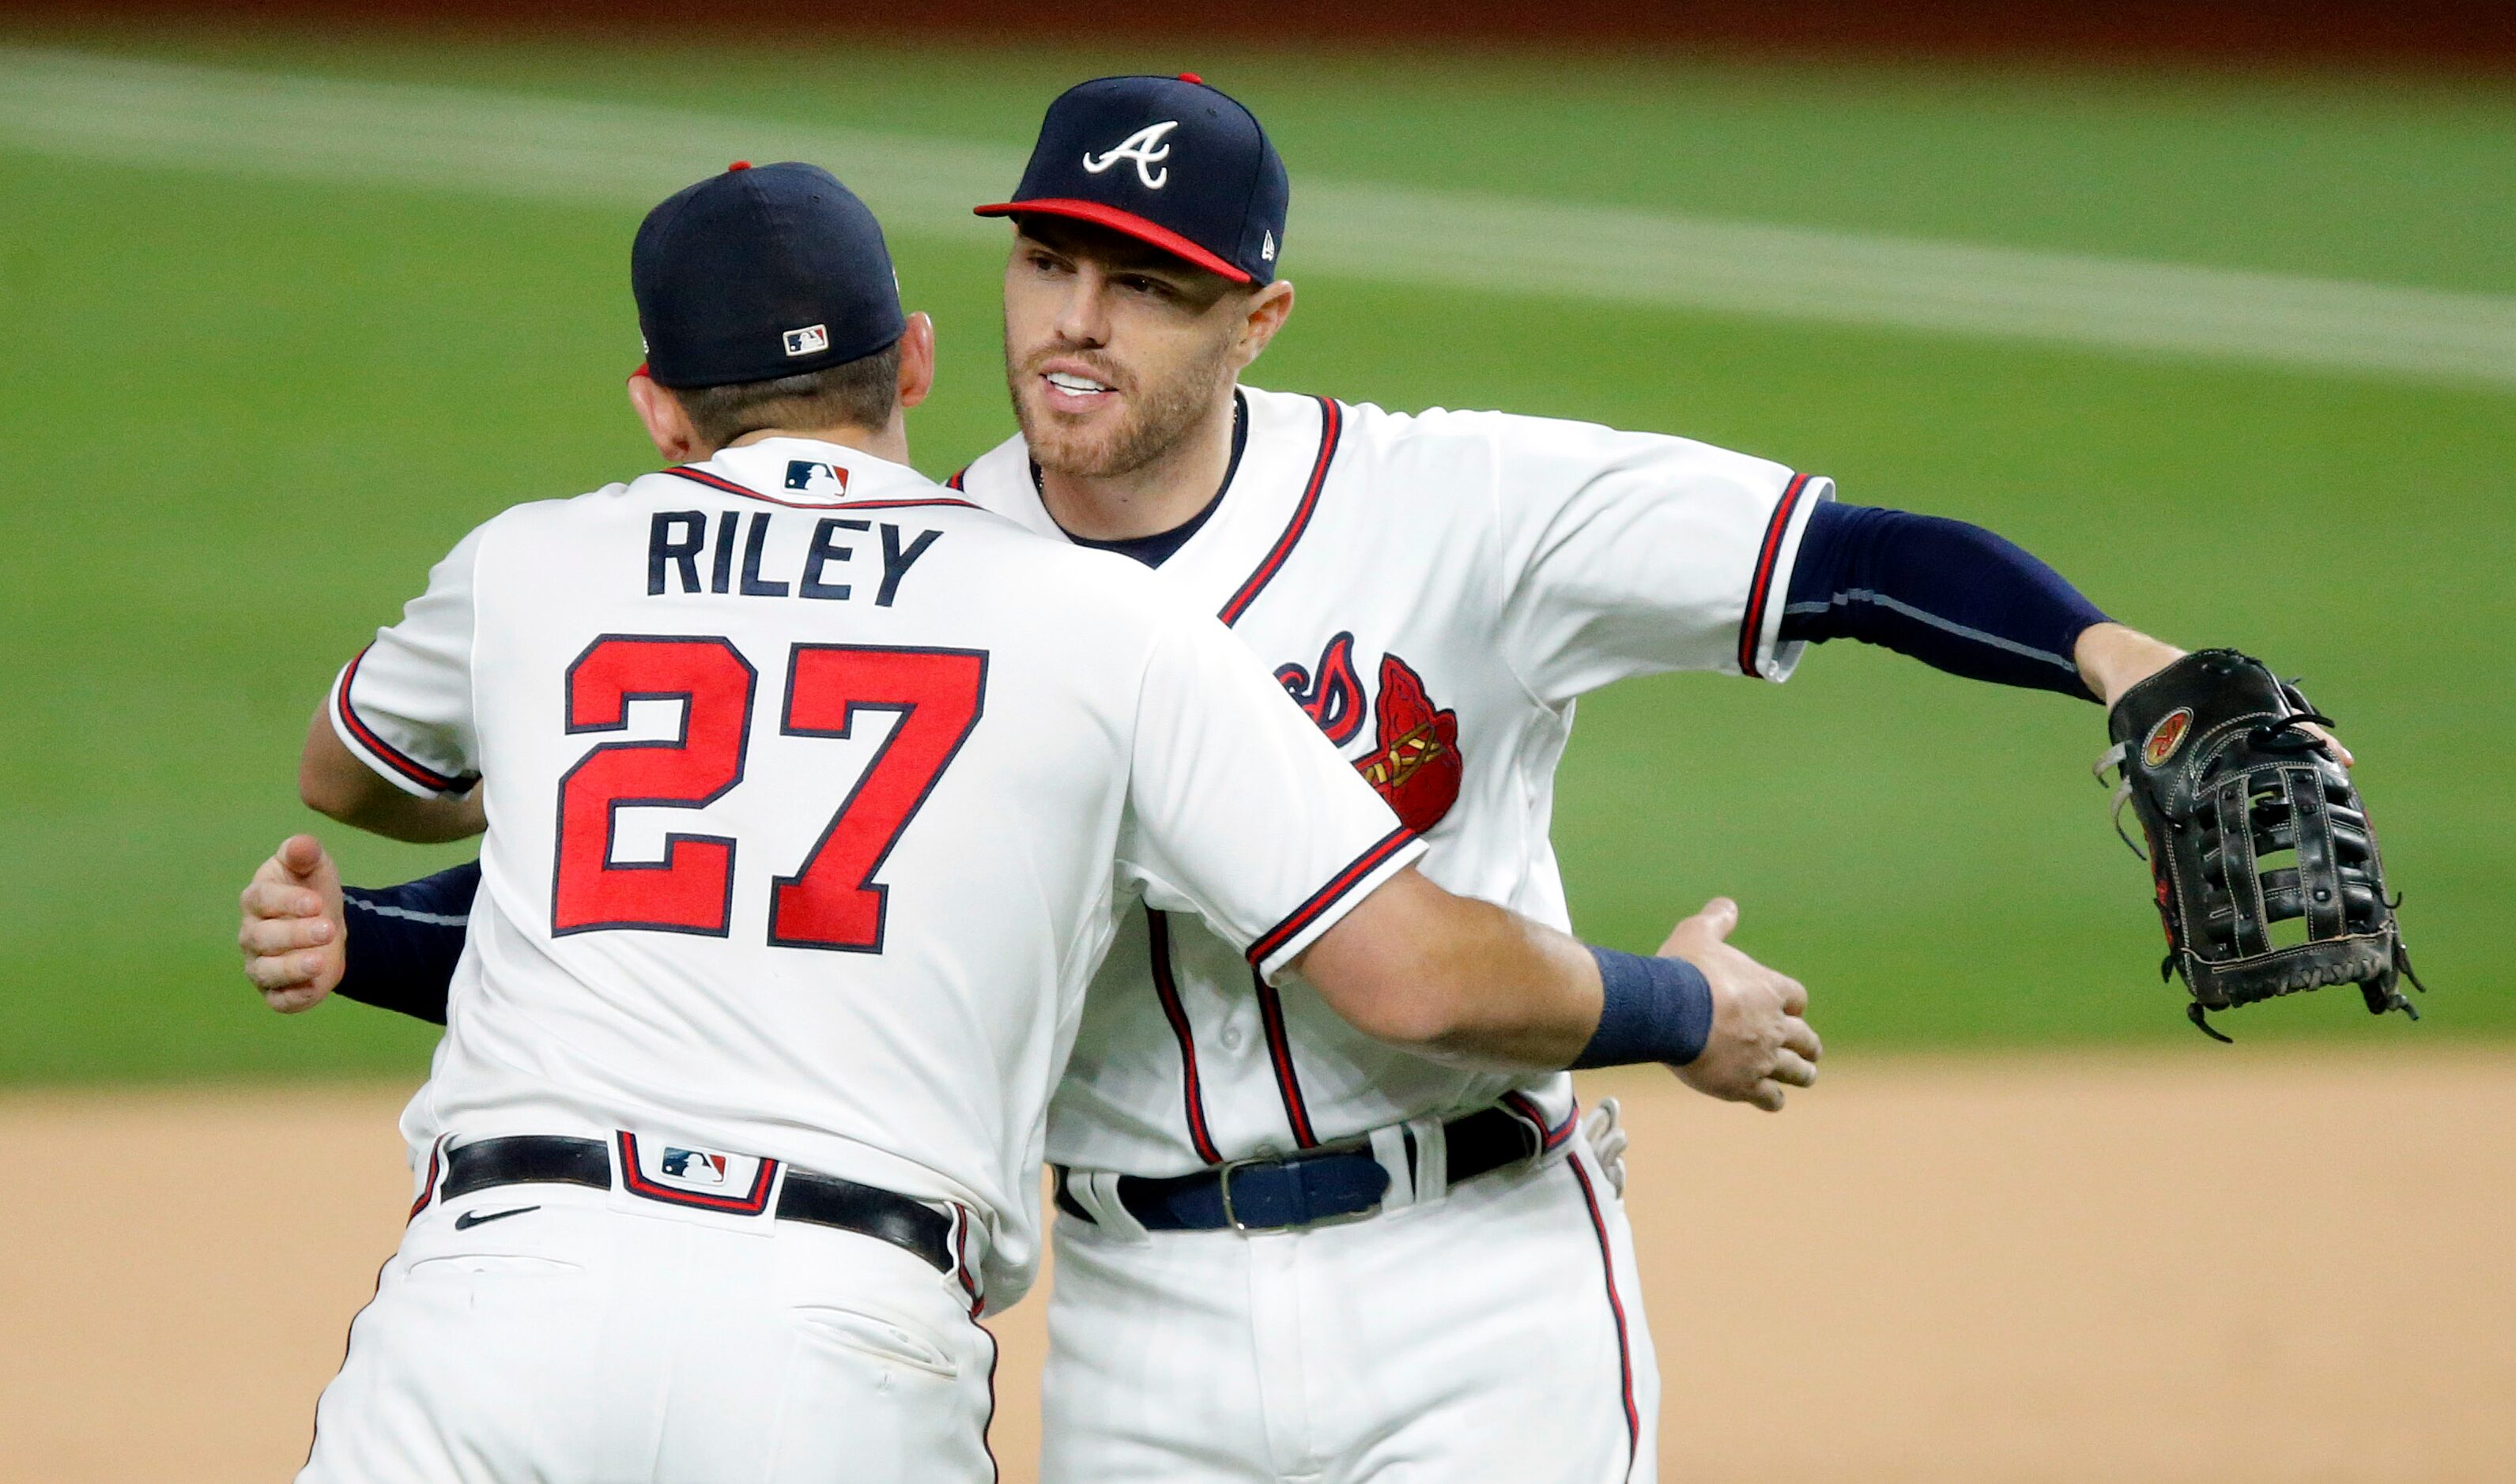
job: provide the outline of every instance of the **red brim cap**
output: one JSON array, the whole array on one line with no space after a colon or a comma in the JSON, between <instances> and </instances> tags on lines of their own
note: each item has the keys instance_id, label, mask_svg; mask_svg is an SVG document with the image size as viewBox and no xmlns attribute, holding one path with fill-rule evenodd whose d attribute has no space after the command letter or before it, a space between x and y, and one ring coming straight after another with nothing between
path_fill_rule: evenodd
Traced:
<instances>
[{"instance_id":1,"label":"red brim cap","mask_svg":"<svg viewBox=\"0 0 2516 1484\"><path fill-rule=\"evenodd\" d=\"M1030 214L1068 218L1097 224L1158 248L1237 284L1253 282L1252 275L1180 234L1134 214L1094 201L1064 198L1044 198L985 205L974 208L974 216L990 217Z\"/></svg>"}]
</instances>

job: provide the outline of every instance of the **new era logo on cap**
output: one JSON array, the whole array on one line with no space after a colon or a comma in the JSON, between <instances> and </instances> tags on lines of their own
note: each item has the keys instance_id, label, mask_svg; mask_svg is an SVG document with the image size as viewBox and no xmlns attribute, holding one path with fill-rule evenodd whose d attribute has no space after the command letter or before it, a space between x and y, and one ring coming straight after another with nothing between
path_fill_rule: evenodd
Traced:
<instances>
[{"instance_id":1,"label":"new era logo on cap","mask_svg":"<svg viewBox=\"0 0 2516 1484\"><path fill-rule=\"evenodd\" d=\"M783 337L784 352L789 358L825 351L830 344L826 325L816 324L786 331Z\"/></svg>"}]
</instances>

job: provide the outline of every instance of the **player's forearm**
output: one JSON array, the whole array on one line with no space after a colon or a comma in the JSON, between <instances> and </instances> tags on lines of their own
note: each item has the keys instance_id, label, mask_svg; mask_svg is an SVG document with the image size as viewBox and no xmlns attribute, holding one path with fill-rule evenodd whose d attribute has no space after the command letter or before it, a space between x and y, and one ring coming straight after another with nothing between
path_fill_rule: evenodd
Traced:
<instances>
[{"instance_id":1,"label":"player's forearm","mask_svg":"<svg viewBox=\"0 0 2516 1484\"><path fill-rule=\"evenodd\" d=\"M1427 956L1414 995L1405 1009L1415 1048L1427 1055L1457 1064L1510 1071L1559 1069L1574 1062L1600 1023L1602 993L1599 967L1587 948L1574 938L1489 904L1454 897L1448 920Z\"/></svg>"},{"instance_id":2,"label":"player's forearm","mask_svg":"<svg viewBox=\"0 0 2516 1484\"><path fill-rule=\"evenodd\" d=\"M301 798L308 806L339 822L393 839L421 844L446 843L480 835L485 828L485 816L479 789L459 800L418 798L402 791L374 772L341 742L321 709L313 717L301 758L299 780Z\"/></svg>"},{"instance_id":3,"label":"player's forearm","mask_svg":"<svg viewBox=\"0 0 2516 1484\"><path fill-rule=\"evenodd\" d=\"M2093 625L2079 636L2075 652L2080 675L2092 694L2110 709L2123 692L2183 656L2183 650L2115 622Z\"/></svg>"},{"instance_id":4,"label":"player's forearm","mask_svg":"<svg viewBox=\"0 0 2516 1484\"><path fill-rule=\"evenodd\" d=\"M1297 967L1341 1016L1372 1038L1457 1063L1516 1072L1564 1068L1581 1052L1601 1021L1602 992L1598 964L1579 941L1489 904L1451 895L1410 869L1391 879L1297 959Z\"/></svg>"}]
</instances>

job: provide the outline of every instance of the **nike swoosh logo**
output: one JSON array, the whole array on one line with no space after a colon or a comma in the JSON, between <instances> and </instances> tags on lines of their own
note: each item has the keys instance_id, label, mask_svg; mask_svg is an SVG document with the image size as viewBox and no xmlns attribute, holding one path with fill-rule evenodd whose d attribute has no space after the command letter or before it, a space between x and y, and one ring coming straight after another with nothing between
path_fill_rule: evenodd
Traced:
<instances>
[{"instance_id":1,"label":"nike swoosh logo","mask_svg":"<svg viewBox=\"0 0 2516 1484\"><path fill-rule=\"evenodd\" d=\"M483 1215L474 1212L468 1212L457 1216L453 1224L457 1231L466 1230L478 1225L541 1209L538 1204Z\"/></svg>"}]
</instances>

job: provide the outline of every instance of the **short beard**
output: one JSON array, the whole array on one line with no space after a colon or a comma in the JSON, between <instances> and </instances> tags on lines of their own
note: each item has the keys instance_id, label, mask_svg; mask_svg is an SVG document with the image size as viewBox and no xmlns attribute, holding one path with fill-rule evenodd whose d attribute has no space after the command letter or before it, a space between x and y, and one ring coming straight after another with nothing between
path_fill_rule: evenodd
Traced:
<instances>
[{"instance_id":1,"label":"short beard","mask_svg":"<svg viewBox=\"0 0 2516 1484\"><path fill-rule=\"evenodd\" d=\"M1148 389L1132 398L1132 413L1113 433L1097 439L1066 432L1049 419L1034 420L1023 388L1037 373L1010 368L1008 384L1014 410L1032 462L1045 472L1075 478L1107 478L1132 474L1167 456L1215 403L1218 389L1231 384L1230 346L1219 342L1206 361L1188 368L1167 384ZM1009 368L1015 364L1010 344L1005 358Z\"/></svg>"}]
</instances>

